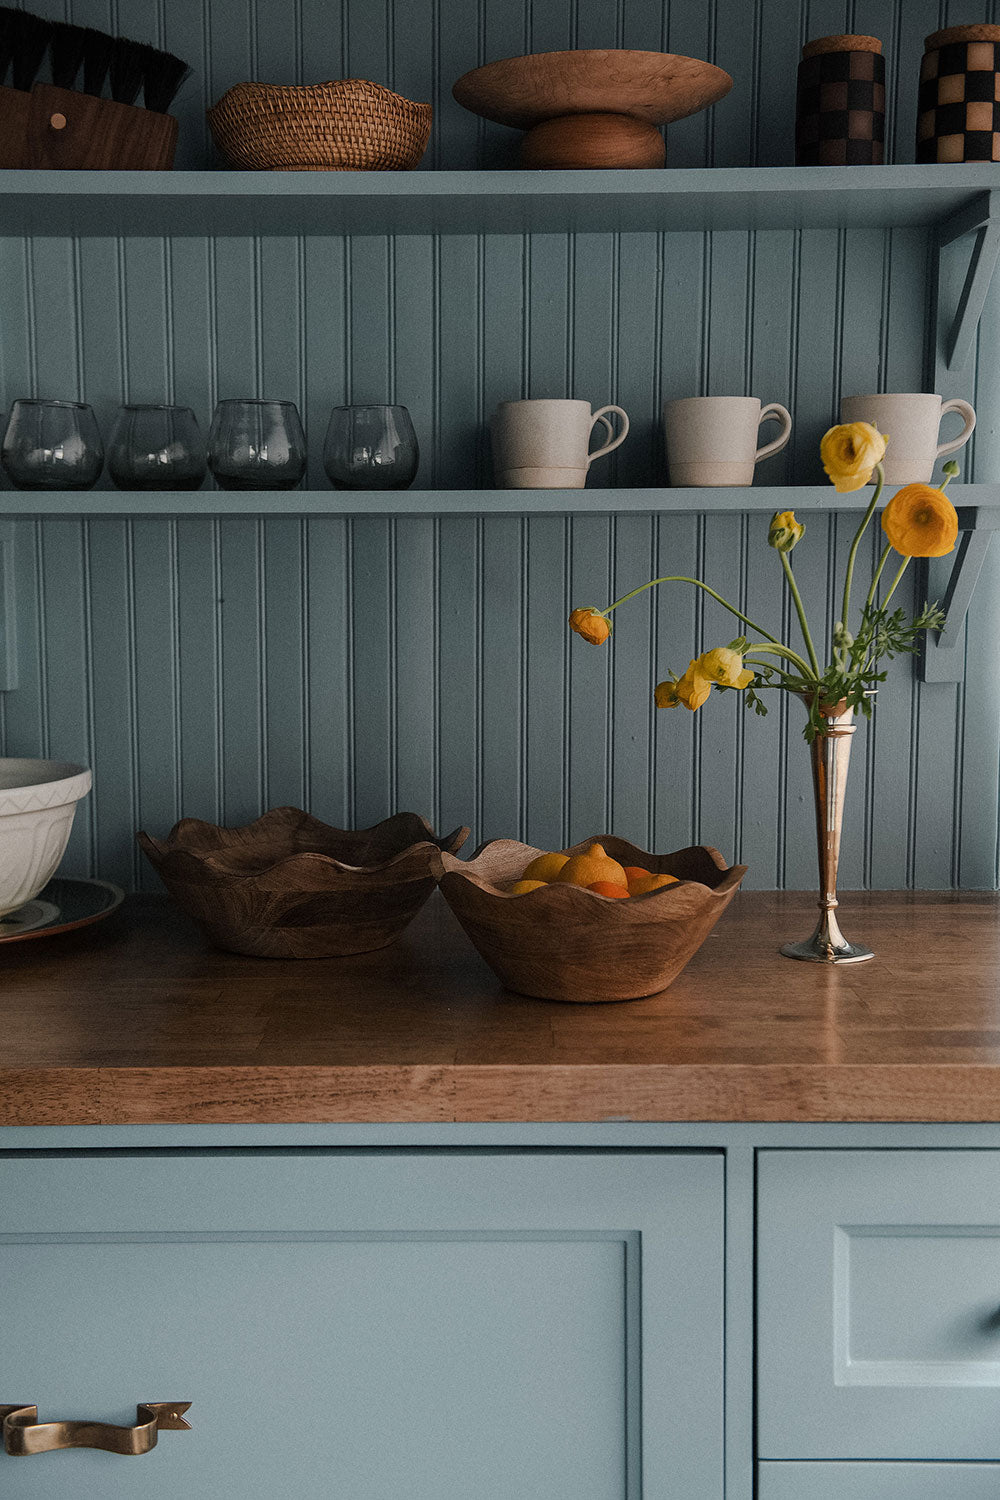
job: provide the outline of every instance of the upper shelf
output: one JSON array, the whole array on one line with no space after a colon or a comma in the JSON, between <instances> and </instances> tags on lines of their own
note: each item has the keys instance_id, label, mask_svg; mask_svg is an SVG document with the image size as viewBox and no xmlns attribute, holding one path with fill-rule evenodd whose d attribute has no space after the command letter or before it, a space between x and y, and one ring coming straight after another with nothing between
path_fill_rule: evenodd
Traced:
<instances>
[{"instance_id":1,"label":"upper shelf","mask_svg":"<svg viewBox=\"0 0 1000 1500\"><path fill-rule=\"evenodd\" d=\"M134 235L447 234L939 226L970 207L981 194L1000 188L1000 164L813 167L547 171L236 172L222 171L173 172L0 170L0 235Z\"/></svg>"},{"instance_id":2,"label":"upper shelf","mask_svg":"<svg viewBox=\"0 0 1000 1500\"><path fill-rule=\"evenodd\" d=\"M797 512L864 511L872 495L869 490L839 495L830 484L818 486L697 488L542 489L350 491L177 491L155 492L85 491L0 491L0 518L125 516L132 518L172 516L222 517L417 516L716 514L765 513L793 507ZM963 530L1000 530L1000 485L951 485ZM895 487L885 490L887 500Z\"/></svg>"}]
</instances>

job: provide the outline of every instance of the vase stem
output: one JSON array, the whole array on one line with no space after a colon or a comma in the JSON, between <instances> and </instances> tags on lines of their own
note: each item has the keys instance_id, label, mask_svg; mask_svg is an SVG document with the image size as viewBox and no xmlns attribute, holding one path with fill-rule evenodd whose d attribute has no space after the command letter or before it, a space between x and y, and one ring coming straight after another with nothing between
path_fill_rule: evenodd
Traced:
<instances>
[{"instance_id":1,"label":"vase stem","mask_svg":"<svg viewBox=\"0 0 1000 1500\"><path fill-rule=\"evenodd\" d=\"M816 819L819 877L819 920L812 936L807 941L785 944L781 949L782 955L807 961L840 963L861 962L875 956L869 948L849 942L842 934L836 915L838 906L837 883L847 779L852 740L856 730L854 711L842 703L823 713L823 728L810 744Z\"/></svg>"}]
</instances>

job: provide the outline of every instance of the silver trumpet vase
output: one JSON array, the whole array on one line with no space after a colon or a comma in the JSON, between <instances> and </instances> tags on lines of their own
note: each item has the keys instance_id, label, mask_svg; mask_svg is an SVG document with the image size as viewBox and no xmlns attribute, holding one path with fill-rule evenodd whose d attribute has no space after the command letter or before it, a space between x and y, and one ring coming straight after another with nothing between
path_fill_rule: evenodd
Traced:
<instances>
[{"instance_id":1,"label":"silver trumpet vase","mask_svg":"<svg viewBox=\"0 0 1000 1500\"><path fill-rule=\"evenodd\" d=\"M838 901L836 891L845 799L852 740L856 730L854 710L842 702L821 710L824 727L810 745L815 802L819 873L819 920L811 937L804 941L784 944L780 951L784 956L807 961L829 963L857 963L873 958L875 954L867 947L849 942L842 934L836 916Z\"/></svg>"}]
</instances>

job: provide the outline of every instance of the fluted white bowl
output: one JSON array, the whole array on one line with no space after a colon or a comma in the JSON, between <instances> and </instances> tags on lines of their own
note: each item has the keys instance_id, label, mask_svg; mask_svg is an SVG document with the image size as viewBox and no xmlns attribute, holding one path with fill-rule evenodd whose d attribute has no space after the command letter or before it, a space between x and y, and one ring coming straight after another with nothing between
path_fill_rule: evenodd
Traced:
<instances>
[{"instance_id":1,"label":"fluted white bowl","mask_svg":"<svg viewBox=\"0 0 1000 1500\"><path fill-rule=\"evenodd\" d=\"M55 873L64 853L71 832L77 804L92 788L91 770L71 763L36 759L0 758L0 917L32 900Z\"/></svg>"}]
</instances>

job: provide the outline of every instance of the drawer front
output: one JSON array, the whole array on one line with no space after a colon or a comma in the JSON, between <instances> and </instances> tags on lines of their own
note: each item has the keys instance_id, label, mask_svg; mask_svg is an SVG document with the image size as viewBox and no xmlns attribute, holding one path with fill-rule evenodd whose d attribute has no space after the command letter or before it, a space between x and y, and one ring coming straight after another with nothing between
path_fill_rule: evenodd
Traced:
<instances>
[{"instance_id":1,"label":"drawer front","mask_svg":"<svg viewBox=\"0 0 1000 1500\"><path fill-rule=\"evenodd\" d=\"M134 1422L136 1402L190 1401L191 1432L163 1432L153 1452L132 1458L85 1450L0 1458L0 1490L6 1499L177 1500L177 1496L387 1500L636 1500L640 1493L689 1500L722 1500L722 1164L719 1156L660 1153L315 1153L150 1153L0 1158L0 1283L4 1290L2 1403L37 1404L40 1418Z\"/></svg>"},{"instance_id":2,"label":"drawer front","mask_svg":"<svg viewBox=\"0 0 1000 1500\"><path fill-rule=\"evenodd\" d=\"M852 1500L996 1500L1000 1492L1000 1466L980 1463L946 1464L837 1462L833 1463L766 1462L759 1465L757 1500Z\"/></svg>"},{"instance_id":3,"label":"drawer front","mask_svg":"<svg viewBox=\"0 0 1000 1500\"><path fill-rule=\"evenodd\" d=\"M998 1460L1000 1456L1000 1152L936 1151L766 1151L759 1158L758 1333L758 1450L762 1458Z\"/></svg>"}]
</instances>

